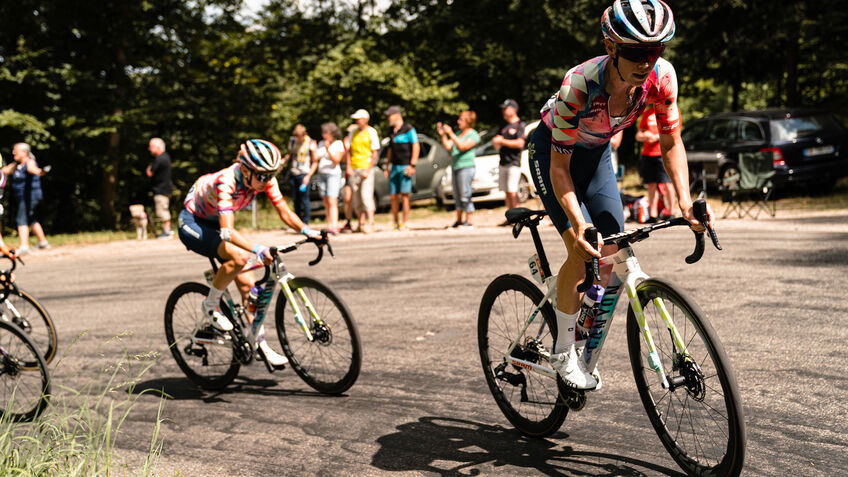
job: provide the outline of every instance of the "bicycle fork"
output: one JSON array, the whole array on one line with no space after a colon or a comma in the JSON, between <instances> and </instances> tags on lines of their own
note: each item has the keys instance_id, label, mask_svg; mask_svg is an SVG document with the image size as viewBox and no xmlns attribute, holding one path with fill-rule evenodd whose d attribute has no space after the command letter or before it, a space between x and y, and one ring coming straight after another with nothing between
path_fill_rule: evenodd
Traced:
<instances>
[{"instance_id":1,"label":"bicycle fork","mask_svg":"<svg viewBox=\"0 0 848 477\"><path fill-rule=\"evenodd\" d=\"M648 275L643 272L631 248L628 246L620 250L612 256L613 269L617 275L624 278L624 285L630 300L630 304L635 316L648 351L648 365L657 374L663 389L670 389L671 386L666 375L650 329L645 318L644 310L639 300L636 289L637 281L649 279ZM662 299L655 297L652 301L671 335L674 344L677 350L686 360L690 360L685 344L680 336Z\"/></svg>"}]
</instances>

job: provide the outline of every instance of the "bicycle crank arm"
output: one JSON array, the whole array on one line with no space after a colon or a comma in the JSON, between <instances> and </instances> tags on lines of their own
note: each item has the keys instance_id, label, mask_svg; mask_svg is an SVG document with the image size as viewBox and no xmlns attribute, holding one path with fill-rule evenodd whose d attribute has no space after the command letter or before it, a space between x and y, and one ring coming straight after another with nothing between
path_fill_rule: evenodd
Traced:
<instances>
[{"instance_id":1,"label":"bicycle crank arm","mask_svg":"<svg viewBox=\"0 0 848 477\"><path fill-rule=\"evenodd\" d=\"M551 378L556 378L556 372L551 368L546 367L535 363L510 356L511 357L507 357L508 361L511 365L515 366L547 376Z\"/></svg>"}]
</instances>

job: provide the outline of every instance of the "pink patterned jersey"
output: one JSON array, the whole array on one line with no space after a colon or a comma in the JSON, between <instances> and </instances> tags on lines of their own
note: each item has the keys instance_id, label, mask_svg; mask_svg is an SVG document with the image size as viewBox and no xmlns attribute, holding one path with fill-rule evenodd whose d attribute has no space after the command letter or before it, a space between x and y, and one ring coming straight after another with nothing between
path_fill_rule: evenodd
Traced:
<instances>
[{"instance_id":1,"label":"pink patterned jersey","mask_svg":"<svg viewBox=\"0 0 848 477\"><path fill-rule=\"evenodd\" d=\"M258 193L245 185L245 179L240 170L240 164L235 164L220 171L202 176L196 181L190 190L185 201L186 209L198 217L205 219L216 219L220 214L229 213L246 208ZM264 191L273 205L277 205L284 200L279 188L276 178L272 178L267 184Z\"/></svg>"},{"instance_id":2,"label":"pink patterned jersey","mask_svg":"<svg viewBox=\"0 0 848 477\"><path fill-rule=\"evenodd\" d=\"M656 110L657 122L661 133L668 134L679 130L681 125L677 101L677 79L672 64L660 57L642 87L637 104L626 117L611 121L608 105L608 97L604 84L604 71L611 60L608 55L594 58L571 69L566 74L559 92L552 96L541 110L543 122L552 130L552 147L560 153L571 154L575 145L587 148L593 148L606 144L617 132L634 124L646 105L653 104Z\"/></svg>"}]
</instances>

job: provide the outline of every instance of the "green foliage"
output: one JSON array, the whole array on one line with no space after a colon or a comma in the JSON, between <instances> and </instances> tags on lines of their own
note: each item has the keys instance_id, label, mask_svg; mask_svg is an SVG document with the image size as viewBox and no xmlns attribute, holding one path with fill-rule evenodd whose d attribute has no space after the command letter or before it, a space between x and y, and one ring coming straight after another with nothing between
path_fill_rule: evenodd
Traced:
<instances>
[{"instance_id":1,"label":"green foliage","mask_svg":"<svg viewBox=\"0 0 848 477\"><path fill-rule=\"evenodd\" d=\"M41 218L49 232L60 232L128 226L127 205L150 202L147 142L153 135L164 138L174 162L175 205L199 175L229 165L239 143L248 137L265 137L284 147L295 123L304 123L315 137L321 123L332 119L345 128L354 109L368 108L376 128L386 128L381 113L389 105L398 104L421 132L429 132L436 121L453 121L460 110L470 107L478 113L478 130L501 123L498 103L508 97L519 100L521 116L531 120L571 66L604 53L598 21L609 0L392 0L382 15L373 0L271 0L255 17L242 16L242 0L57 2L46 0L19 0L0 3L0 150L22 140L31 144L40 163L53 165L53 172L45 178ZM799 105L848 110L848 63L837 39L848 37L848 13L837 0L771 2L764 0L672 1L678 31L666 54L678 72L683 121L724 110Z\"/></svg>"}]
</instances>

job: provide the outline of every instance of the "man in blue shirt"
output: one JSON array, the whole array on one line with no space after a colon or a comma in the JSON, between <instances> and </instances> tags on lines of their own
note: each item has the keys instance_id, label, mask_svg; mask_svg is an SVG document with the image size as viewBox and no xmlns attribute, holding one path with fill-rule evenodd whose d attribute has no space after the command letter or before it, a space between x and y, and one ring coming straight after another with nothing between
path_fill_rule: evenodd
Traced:
<instances>
[{"instance_id":1,"label":"man in blue shirt","mask_svg":"<svg viewBox=\"0 0 848 477\"><path fill-rule=\"evenodd\" d=\"M418 161L420 152L420 145L415 128L403 120L401 110L398 106L392 106L384 112L392 129L388 149L385 174L389 181L391 200L391 207L394 223L394 230L407 231L407 224L409 219L410 205L410 198L416 165ZM399 223L399 204L402 200L403 221Z\"/></svg>"}]
</instances>

